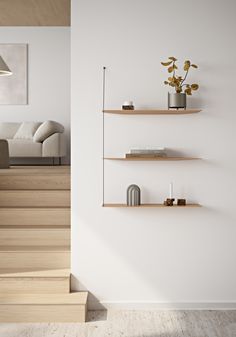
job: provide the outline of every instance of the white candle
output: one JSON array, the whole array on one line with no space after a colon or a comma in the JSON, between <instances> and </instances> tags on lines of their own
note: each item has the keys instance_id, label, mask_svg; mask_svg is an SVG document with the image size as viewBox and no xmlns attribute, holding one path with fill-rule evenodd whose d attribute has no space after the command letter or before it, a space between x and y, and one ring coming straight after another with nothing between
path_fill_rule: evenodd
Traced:
<instances>
[{"instance_id":1,"label":"white candle","mask_svg":"<svg viewBox=\"0 0 236 337\"><path fill-rule=\"evenodd\" d=\"M125 106L132 106L133 105L133 101L126 101L122 104Z\"/></svg>"},{"instance_id":2,"label":"white candle","mask_svg":"<svg viewBox=\"0 0 236 337\"><path fill-rule=\"evenodd\" d=\"M169 186L169 198L172 199L173 197L173 183L171 182Z\"/></svg>"}]
</instances>

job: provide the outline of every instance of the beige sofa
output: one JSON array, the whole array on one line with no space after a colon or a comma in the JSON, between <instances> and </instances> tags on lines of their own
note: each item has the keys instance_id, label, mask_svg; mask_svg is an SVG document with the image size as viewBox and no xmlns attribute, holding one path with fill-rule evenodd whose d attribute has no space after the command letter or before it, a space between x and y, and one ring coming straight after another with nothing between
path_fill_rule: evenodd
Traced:
<instances>
[{"instance_id":1,"label":"beige sofa","mask_svg":"<svg viewBox=\"0 0 236 337\"><path fill-rule=\"evenodd\" d=\"M4 122L0 123L0 139L7 139L9 146L9 154L10 158L29 157L42 157L61 158L66 156L66 142L64 132L64 127L60 124L56 122L52 121L47 121L42 123L38 122L9 123Z\"/></svg>"}]
</instances>

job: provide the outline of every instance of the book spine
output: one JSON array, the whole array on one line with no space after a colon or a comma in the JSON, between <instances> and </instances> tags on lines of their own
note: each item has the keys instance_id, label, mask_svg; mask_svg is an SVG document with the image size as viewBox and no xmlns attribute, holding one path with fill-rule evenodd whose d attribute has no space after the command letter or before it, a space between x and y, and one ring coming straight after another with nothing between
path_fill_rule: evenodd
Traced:
<instances>
[{"instance_id":1,"label":"book spine","mask_svg":"<svg viewBox=\"0 0 236 337\"><path fill-rule=\"evenodd\" d=\"M164 157L167 155L163 153L164 154L137 154L139 153L134 154L132 153L128 153L127 155L126 153L126 158L149 158L160 157Z\"/></svg>"},{"instance_id":2,"label":"book spine","mask_svg":"<svg viewBox=\"0 0 236 337\"><path fill-rule=\"evenodd\" d=\"M164 153L164 151L160 150L131 150L130 153L133 154L157 154Z\"/></svg>"}]
</instances>

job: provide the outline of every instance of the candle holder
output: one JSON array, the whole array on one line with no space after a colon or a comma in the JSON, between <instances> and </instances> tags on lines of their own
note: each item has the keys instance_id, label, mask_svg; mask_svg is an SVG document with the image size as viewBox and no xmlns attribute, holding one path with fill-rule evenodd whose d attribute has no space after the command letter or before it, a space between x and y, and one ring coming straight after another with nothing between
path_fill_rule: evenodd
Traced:
<instances>
[{"instance_id":1,"label":"candle holder","mask_svg":"<svg viewBox=\"0 0 236 337\"><path fill-rule=\"evenodd\" d=\"M134 106L133 101L127 101L123 103L122 108L124 110L134 110Z\"/></svg>"},{"instance_id":2,"label":"candle holder","mask_svg":"<svg viewBox=\"0 0 236 337\"><path fill-rule=\"evenodd\" d=\"M167 206L173 206L175 199L173 198L168 198L164 201L164 205Z\"/></svg>"},{"instance_id":3,"label":"candle holder","mask_svg":"<svg viewBox=\"0 0 236 337\"><path fill-rule=\"evenodd\" d=\"M177 205L180 206L186 206L186 199L177 199Z\"/></svg>"}]
</instances>

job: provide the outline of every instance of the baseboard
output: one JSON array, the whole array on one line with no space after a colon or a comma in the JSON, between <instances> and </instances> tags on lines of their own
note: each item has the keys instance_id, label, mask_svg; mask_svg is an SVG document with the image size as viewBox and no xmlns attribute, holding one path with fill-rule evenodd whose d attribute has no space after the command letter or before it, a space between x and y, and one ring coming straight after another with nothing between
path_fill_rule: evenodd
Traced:
<instances>
[{"instance_id":1,"label":"baseboard","mask_svg":"<svg viewBox=\"0 0 236 337\"><path fill-rule=\"evenodd\" d=\"M90 300L88 306L89 310L144 310L236 310L236 302L181 302L177 303L165 302L129 302L121 301L123 302L101 301L101 302Z\"/></svg>"}]
</instances>

